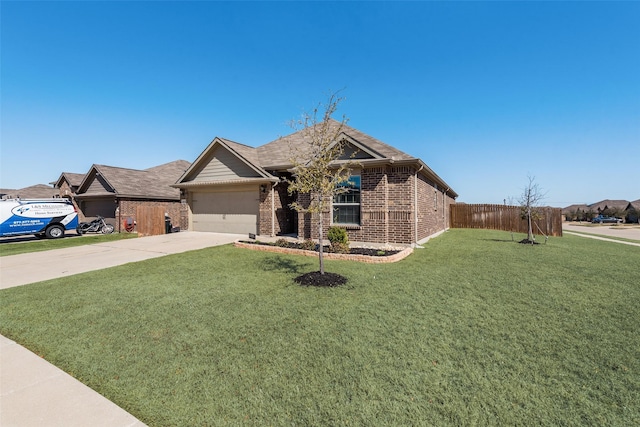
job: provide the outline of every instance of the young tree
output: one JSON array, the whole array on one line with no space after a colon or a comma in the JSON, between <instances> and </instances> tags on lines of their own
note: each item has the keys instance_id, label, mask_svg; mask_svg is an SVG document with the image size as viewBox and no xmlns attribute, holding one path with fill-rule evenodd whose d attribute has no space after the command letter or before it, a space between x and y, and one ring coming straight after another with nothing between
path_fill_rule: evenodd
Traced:
<instances>
[{"instance_id":1,"label":"young tree","mask_svg":"<svg viewBox=\"0 0 640 427\"><path fill-rule=\"evenodd\" d=\"M347 188L343 184L348 182L350 171L355 165L350 159L338 161L343 155L345 142L340 138L344 125L349 121L344 115L339 122L330 118L336 111L339 103L344 99L333 92L325 104L319 103L311 113L304 113L300 119L291 123L292 128L299 130L302 135L303 144L295 146L290 146L291 156L290 161L294 167L293 179L289 183L288 190L290 194L296 192L300 195L308 195L310 200L303 203L299 200L290 205L299 213L309 213L317 222L319 237L319 272L324 275L323 239L324 229L324 213L329 210L331 201L335 195L345 192Z\"/></svg>"},{"instance_id":2,"label":"young tree","mask_svg":"<svg viewBox=\"0 0 640 427\"><path fill-rule=\"evenodd\" d=\"M521 209L521 213L523 218L527 219L528 227L528 234L527 241L534 245L535 239L533 233L532 225L533 221L540 218L539 206L541 201L544 199L545 195L541 190L535 181L535 177L528 176L528 184L524 189L523 193L520 197L519 202Z\"/></svg>"}]
</instances>

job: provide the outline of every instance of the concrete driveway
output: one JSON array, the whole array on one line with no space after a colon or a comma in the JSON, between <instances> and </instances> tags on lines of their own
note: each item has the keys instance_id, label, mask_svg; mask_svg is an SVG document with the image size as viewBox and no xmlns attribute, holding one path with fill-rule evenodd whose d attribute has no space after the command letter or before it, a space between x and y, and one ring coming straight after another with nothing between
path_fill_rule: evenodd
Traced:
<instances>
[{"instance_id":1,"label":"concrete driveway","mask_svg":"<svg viewBox=\"0 0 640 427\"><path fill-rule=\"evenodd\" d=\"M76 274L178 253L231 243L238 239L247 239L248 235L197 232L188 231L177 233L121 240L117 241L47 251L0 257L0 289L12 287Z\"/></svg>"}]
</instances>

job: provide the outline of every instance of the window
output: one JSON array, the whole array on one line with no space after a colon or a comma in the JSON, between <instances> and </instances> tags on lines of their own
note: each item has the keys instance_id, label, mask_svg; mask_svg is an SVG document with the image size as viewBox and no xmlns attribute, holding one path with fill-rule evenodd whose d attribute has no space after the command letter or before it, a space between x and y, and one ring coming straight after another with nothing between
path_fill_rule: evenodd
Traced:
<instances>
[{"instance_id":1,"label":"window","mask_svg":"<svg viewBox=\"0 0 640 427\"><path fill-rule=\"evenodd\" d=\"M360 213L361 191L361 176L350 176L348 182L344 182L338 185L347 190L334 196L333 205L333 223L338 224L360 225Z\"/></svg>"}]
</instances>

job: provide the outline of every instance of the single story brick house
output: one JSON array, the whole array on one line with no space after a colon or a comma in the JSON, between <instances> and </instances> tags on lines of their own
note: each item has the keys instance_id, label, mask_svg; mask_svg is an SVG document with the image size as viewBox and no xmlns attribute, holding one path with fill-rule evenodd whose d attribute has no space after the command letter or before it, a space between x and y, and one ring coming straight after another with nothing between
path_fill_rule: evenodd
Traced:
<instances>
[{"instance_id":1,"label":"single story brick house","mask_svg":"<svg viewBox=\"0 0 640 427\"><path fill-rule=\"evenodd\" d=\"M299 214L289 207L298 195L288 195L286 180L292 177L291 147L304 144L304 133L300 131L255 148L218 137L214 138L183 175L173 186L180 189L189 207L189 230L264 235L296 235L299 239L318 238L318 231L309 214ZM345 227L351 241L387 244L415 244L448 228L450 211L449 206L458 196L454 190L422 161L353 128L345 125L338 137L345 142L344 156L358 162L358 167L351 172L349 191L334 199L325 223ZM340 126L338 122L332 121L332 126ZM306 195L300 195L301 202Z\"/></svg>"},{"instance_id":2,"label":"single story brick house","mask_svg":"<svg viewBox=\"0 0 640 427\"><path fill-rule=\"evenodd\" d=\"M170 186L189 168L190 162L183 160L179 160L143 170L131 169L102 165L93 164L75 191L73 198L79 209L82 218L86 220L92 219L99 215L105 218L106 222L113 224L117 231L121 231L125 219L130 218L136 221L137 206L161 206L171 218L174 226L186 228L188 221L186 206L181 202L179 190Z\"/></svg>"},{"instance_id":3,"label":"single story brick house","mask_svg":"<svg viewBox=\"0 0 640 427\"><path fill-rule=\"evenodd\" d=\"M58 190L59 194L57 197L69 199L74 205L79 215L79 221L85 221L81 210L75 198L76 193L86 174L63 172L55 182L50 183Z\"/></svg>"}]
</instances>

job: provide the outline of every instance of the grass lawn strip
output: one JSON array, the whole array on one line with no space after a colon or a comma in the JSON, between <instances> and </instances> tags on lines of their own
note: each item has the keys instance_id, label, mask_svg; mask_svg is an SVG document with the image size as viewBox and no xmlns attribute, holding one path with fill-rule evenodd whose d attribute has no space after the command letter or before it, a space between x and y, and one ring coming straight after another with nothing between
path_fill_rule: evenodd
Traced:
<instances>
[{"instance_id":1,"label":"grass lawn strip","mask_svg":"<svg viewBox=\"0 0 640 427\"><path fill-rule=\"evenodd\" d=\"M34 240L23 242L12 242L7 240L0 242L0 257L42 251L100 243L108 242L125 239L133 238L137 238L137 233L114 233L109 235L95 234L80 236L70 236L60 239L52 239Z\"/></svg>"},{"instance_id":2,"label":"grass lawn strip","mask_svg":"<svg viewBox=\"0 0 640 427\"><path fill-rule=\"evenodd\" d=\"M292 283L295 276L317 269L317 259L252 251L226 245L0 291L0 332L62 368L149 425L423 425L515 425L523 423L551 425L634 425L640 421L640 338L637 330L640 307L640 249L572 236L550 239L546 245L521 245L511 241L510 233L478 230L450 230L397 264L368 264L327 260L326 269L350 278L342 288L305 288Z\"/></svg>"}]
</instances>

